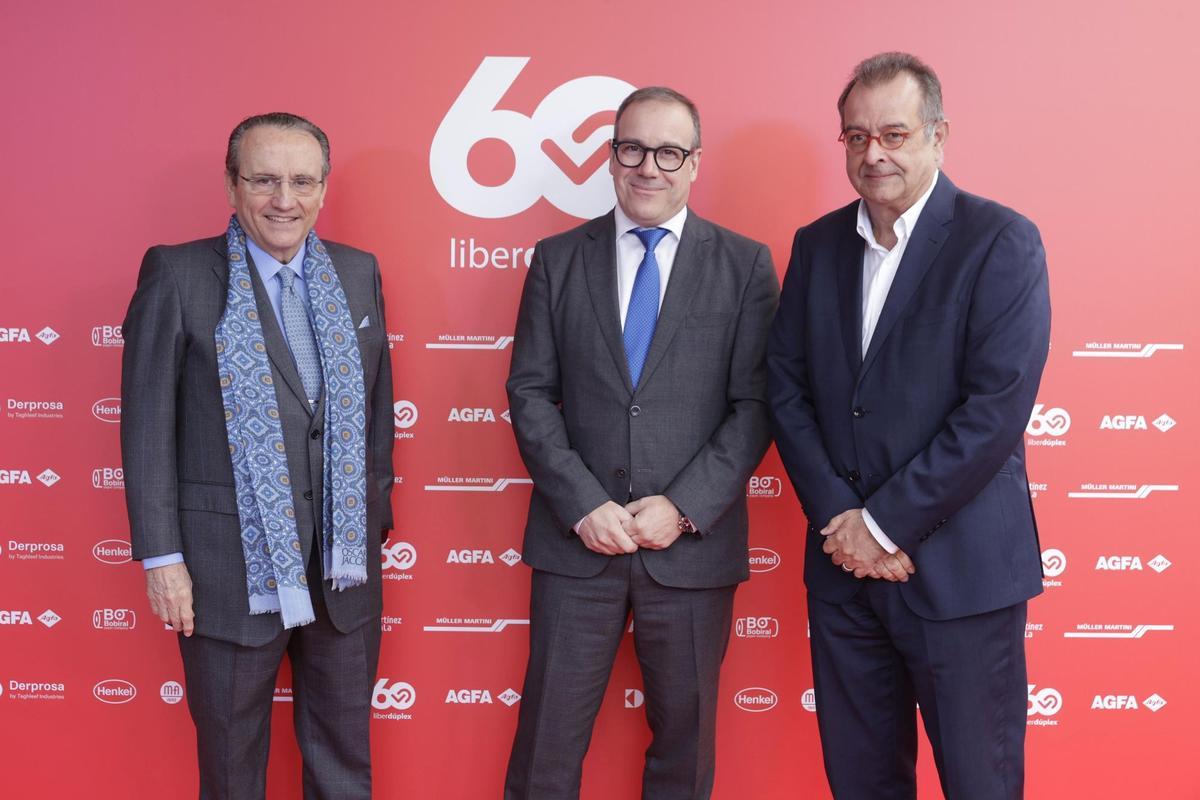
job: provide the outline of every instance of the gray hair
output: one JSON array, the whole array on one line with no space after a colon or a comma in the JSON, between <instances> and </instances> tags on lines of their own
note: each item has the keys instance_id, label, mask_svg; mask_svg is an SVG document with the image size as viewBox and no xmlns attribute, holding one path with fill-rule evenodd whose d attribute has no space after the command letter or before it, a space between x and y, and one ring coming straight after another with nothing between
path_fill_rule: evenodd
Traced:
<instances>
[{"instance_id":1,"label":"gray hair","mask_svg":"<svg viewBox=\"0 0 1200 800\"><path fill-rule=\"evenodd\" d=\"M941 83L933 69L911 54L900 52L884 52L871 57L858 64L838 100L837 106L840 118L844 125L844 107L851 90L858 84L871 87L890 81L902 72L906 72L916 79L922 91L923 100L921 112L922 122L926 125L928 134L928 125L944 120Z\"/></svg>"},{"instance_id":2,"label":"gray hair","mask_svg":"<svg viewBox=\"0 0 1200 800\"><path fill-rule=\"evenodd\" d=\"M296 129L312 135L319 144L322 154L322 181L327 177L331 169L329 140L325 133L316 125L310 121L297 115L285 112L273 112L247 117L236 126L230 134L225 162L225 167L228 178L236 182L240 170L239 159L239 151L242 138L250 130L257 127L266 126L284 129Z\"/></svg>"},{"instance_id":3,"label":"gray hair","mask_svg":"<svg viewBox=\"0 0 1200 800\"><path fill-rule=\"evenodd\" d=\"M652 86L637 89L623 100L617 109L614 125L614 140L619 138L616 132L622 116L629 107L637 103L651 101L673 102L684 106L690 115L694 130L694 134L691 149L698 149L701 145L701 124L698 110L694 102L679 92L667 87L659 86Z\"/></svg>"}]
</instances>

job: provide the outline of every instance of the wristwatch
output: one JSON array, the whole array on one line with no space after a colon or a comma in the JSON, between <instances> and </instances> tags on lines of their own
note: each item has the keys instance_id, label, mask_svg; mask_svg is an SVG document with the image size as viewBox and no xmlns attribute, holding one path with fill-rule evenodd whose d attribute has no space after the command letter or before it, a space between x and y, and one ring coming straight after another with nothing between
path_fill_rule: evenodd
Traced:
<instances>
[{"instance_id":1,"label":"wristwatch","mask_svg":"<svg viewBox=\"0 0 1200 800\"><path fill-rule=\"evenodd\" d=\"M677 524L678 529L681 534L692 533L698 533L697 529L693 522L688 517L681 514Z\"/></svg>"}]
</instances>

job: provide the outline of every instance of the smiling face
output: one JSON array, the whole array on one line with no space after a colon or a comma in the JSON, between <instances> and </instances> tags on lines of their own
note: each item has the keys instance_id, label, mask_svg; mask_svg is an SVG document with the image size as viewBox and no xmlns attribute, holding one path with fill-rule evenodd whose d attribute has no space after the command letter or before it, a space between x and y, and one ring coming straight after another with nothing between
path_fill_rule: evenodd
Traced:
<instances>
[{"instance_id":1,"label":"smiling face","mask_svg":"<svg viewBox=\"0 0 1200 800\"><path fill-rule=\"evenodd\" d=\"M311 196L297 198L288 182L303 176L321 182L323 175L323 161L321 148L315 137L305 131L262 125L246 131L238 148L239 174L247 178L259 176L275 176L283 179L275 192L268 195L253 194L248 183L236 176L226 178L229 200L244 231L261 248L282 263L287 263L298 252L308 233L314 227L327 187L323 182Z\"/></svg>"},{"instance_id":2,"label":"smiling face","mask_svg":"<svg viewBox=\"0 0 1200 800\"><path fill-rule=\"evenodd\" d=\"M641 227L656 227L674 216L687 204L691 185L697 176L701 152L699 148L692 150L695 131L690 113L682 103L656 100L648 100L631 104L623 113L615 137L621 141L631 141L648 148L670 146L692 151L681 168L673 172L664 172L657 167L654 156L648 153L640 166L631 168L623 166L616 160L615 153L610 153L609 170L613 178L618 203L625 214Z\"/></svg>"},{"instance_id":3,"label":"smiling face","mask_svg":"<svg viewBox=\"0 0 1200 800\"><path fill-rule=\"evenodd\" d=\"M843 130L861 130L873 136L886 129L898 129L912 133L898 150L886 150L874 139L862 153L846 152L846 169L850 182L866 202L872 218L876 223L896 219L916 202L927 189L941 163L948 125L944 120L932 125L932 133L927 135L922 116L923 94L919 83L909 72L901 72L892 80L872 86L855 85L846 99L842 123Z\"/></svg>"}]
</instances>

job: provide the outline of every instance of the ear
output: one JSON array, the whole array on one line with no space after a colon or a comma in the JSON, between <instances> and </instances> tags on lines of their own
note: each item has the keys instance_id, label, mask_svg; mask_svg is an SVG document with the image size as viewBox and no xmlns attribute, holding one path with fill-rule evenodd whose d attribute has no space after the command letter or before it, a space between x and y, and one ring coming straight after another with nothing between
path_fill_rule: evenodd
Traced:
<instances>
[{"instance_id":1,"label":"ear","mask_svg":"<svg viewBox=\"0 0 1200 800\"><path fill-rule=\"evenodd\" d=\"M699 170L702 153L702 148L695 148L689 156L690 163L689 168L691 172L691 180L695 181L698 177Z\"/></svg>"},{"instance_id":2,"label":"ear","mask_svg":"<svg viewBox=\"0 0 1200 800\"><path fill-rule=\"evenodd\" d=\"M225 184L228 200L231 207L236 207L236 192L237 188L236 183L236 176L232 177L227 174L225 176Z\"/></svg>"},{"instance_id":3,"label":"ear","mask_svg":"<svg viewBox=\"0 0 1200 800\"><path fill-rule=\"evenodd\" d=\"M935 124L933 134L933 142L936 158L936 163L939 169L942 167L944 160L944 148L949 136L950 128L950 124L948 120L942 120Z\"/></svg>"}]
</instances>

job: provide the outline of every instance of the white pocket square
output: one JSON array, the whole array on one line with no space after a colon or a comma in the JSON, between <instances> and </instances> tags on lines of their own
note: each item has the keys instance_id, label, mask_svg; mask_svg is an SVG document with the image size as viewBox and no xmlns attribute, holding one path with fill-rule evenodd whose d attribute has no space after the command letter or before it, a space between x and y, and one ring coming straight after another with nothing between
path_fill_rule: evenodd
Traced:
<instances>
[{"instance_id":1,"label":"white pocket square","mask_svg":"<svg viewBox=\"0 0 1200 800\"><path fill-rule=\"evenodd\" d=\"M368 314L362 320L358 326L358 329L364 329L370 327L370 319Z\"/></svg>"}]
</instances>

